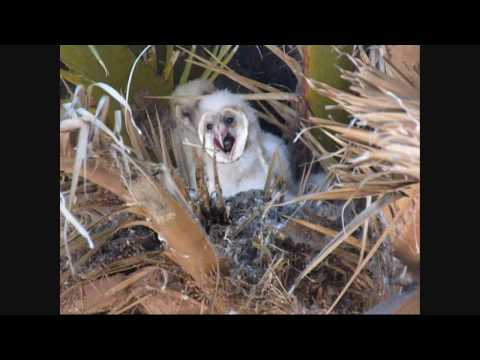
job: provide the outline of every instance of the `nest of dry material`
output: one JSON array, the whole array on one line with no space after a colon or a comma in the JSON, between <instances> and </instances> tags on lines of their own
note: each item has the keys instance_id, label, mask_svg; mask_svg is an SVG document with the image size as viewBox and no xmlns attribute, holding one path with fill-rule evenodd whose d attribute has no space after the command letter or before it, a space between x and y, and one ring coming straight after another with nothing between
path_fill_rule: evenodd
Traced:
<instances>
[{"instance_id":1,"label":"nest of dry material","mask_svg":"<svg viewBox=\"0 0 480 360\"><path fill-rule=\"evenodd\" d=\"M343 204L327 202L277 207L265 212L270 203L263 200L263 191L253 191L240 194L226 201L226 208L230 209L228 219L215 218L209 225L208 236L219 258L221 279L218 285L221 295L229 305L226 312L278 314L307 313L325 313L354 272L359 259L361 243L358 239L359 231L352 236L301 283L293 296L288 294L288 288L312 259L328 242L329 237L340 230ZM177 313L188 313L193 310L191 301L195 301L195 313L209 313L210 299L191 277L165 255L166 244L159 241L155 233L134 224L137 219L121 213L110 215L112 205L107 203L104 210L107 216L103 222L99 221L101 214L89 214L85 203L82 221L88 223L95 219L96 225L89 229L98 247L88 250L80 238L72 243L74 250L73 259L78 275L73 278L64 257L62 263L62 308L64 313ZM348 291L333 313L361 313L395 292L395 282L404 266L392 257L390 246L386 245L380 250ZM344 218L347 223L356 215L353 207L344 211ZM97 190L92 197L108 196L102 189ZM378 231L371 226L369 238L378 237ZM168 307L161 309L151 302L169 303ZM165 297L174 296L181 304L170 303ZM101 212L100 207L94 204L95 212Z\"/></svg>"},{"instance_id":2,"label":"nest of dry material","mask_svg":"<svg viewBox=\"0 0 480 360\"><path fill-rule=\"evenodd\" d=\"M61 114L61 250L61 312L67 314L157 314L188 313L283 314L364 313L373 306L418 283L418 279L405 272L405 263L417 263L419 239L410 220L412 210L418 217L419 155L419 105L418 84L402 76L402 72L387 63L388 71L382 73L361 48L352 60L358 69L343 76L352 83L352 92L346 93L306 78L311 87L334 100L358 120L353 126L344 126L333 121L311 117L303 120L300 126L320 128L340 145L340 150L333 154L315 153L316 141L308 129L302 132L303 141L308 142L315 158L338 158L330 169L333 181L322 191L304 189L306 193L287 203L281 203L274 181L268 180L264 191L245 192L228 199L210 199L204 186L197 195L189 193L177 172L164 116L155 110L137 124L125 100L124 122L129 136L129 146L125 145L118 132L112 132L103 125L111 98L123 99L114 89L103 87L110 96L100 101L92 112L87 91L78 88L67 110ZM265 96L280 113L285 106L270 92ZM413 227L414 234L407 239L418 239L414 247L403 235ZM394 256L398 238L404 246L398 258ZM220 73L226 69L207 65ZM261 95L261 88L251 89ZM279 100L286 95L279 92Z\"/></svg>"}]
</instances>

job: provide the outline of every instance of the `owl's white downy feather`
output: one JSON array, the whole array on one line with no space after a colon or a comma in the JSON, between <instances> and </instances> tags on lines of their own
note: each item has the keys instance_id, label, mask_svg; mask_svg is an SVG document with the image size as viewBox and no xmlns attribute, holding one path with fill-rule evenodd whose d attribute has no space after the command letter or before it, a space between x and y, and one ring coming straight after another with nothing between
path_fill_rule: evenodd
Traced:
<instances>
[{"instance_id":1,"label":"owl's white downy feather","mask_svg":"<svg viewBox=\"0 0 480 360\"><path fill-rule=\"evenodd\" d=\"M176 117L177 126L176 137L181 138L185 151L184 164L191 186L195 188L195 166L193 151L199 151L204 137L207 153L205 157L205 171L208 189L210 193L215 192L215 188L213 164L213 152L215 151L219 179L224 197L230 197L240 192L260 189L264 189L270 163L274 153L278 150L279 158L274 169L274 175L285 177L290 190L294 183L290 167L290 159L287 146L282 139L261 129L255 110L240 95L234 94L227 90L215 90L212 84L203 80L198 79L178 87L172 95L181 97L190 96L203 96L201 100L181 98L171 100L172 110Z\"/></svg>"},{"instance_id":2,"label":"owl's white downy feather","mask_svg":"<svg viewBox=\"0 0 480 360\"><path fill-rule=\"evenodd\" d=\"M180 125L196 127L196 125L194 120L198 106L199 100L192 97L196 97L213 93L215 89L214 85L209 81L202 79L196 79L184 84L177 86L171 96L178 97L171 100L171 106L173 114L177 117L177 122L183 123ZM196 133L196 129L192 130Z\"/></svg>"},{"instance_id":3,"label":"owl's white downy feather","mask_svg":"<svg viewBox=\"0 0 480 360\"><path fill-rule=\"evenodd\" d=\"M215 192L215 186L213 172L213 162L212 151L216 151L217 159L223 155L223 160L217 163L220 184L224 197L229 197L241 192L251 190L264 189L268 173L268 169L274 152L278 150L279 160L274 167L274 174L284 176L288 185L292 184L291 172L289 162L288 150L282 139L261 129L254 109L239 95L230 93L227 89L213 93L203 98L198 105L199 112L203 117L208 116L207 120L200 124L205 127L210 124L213 129L199 128L199 138L205 136L207 145L212 149L206 162L207 184L210 192ZM233 147L230 152L226 152L223 146L221 137L231 135L235 138ZM244 137L246 138L246 143L240 154L234 154L232 161L228 161L228 155L235 152L235 144ZM232 124L228 126L223 123L230 117L234 117ZM247 120L248 127L241 121L244 116ZM237 112L231 112L232 108Z\"/></svg>"}]
</instances>

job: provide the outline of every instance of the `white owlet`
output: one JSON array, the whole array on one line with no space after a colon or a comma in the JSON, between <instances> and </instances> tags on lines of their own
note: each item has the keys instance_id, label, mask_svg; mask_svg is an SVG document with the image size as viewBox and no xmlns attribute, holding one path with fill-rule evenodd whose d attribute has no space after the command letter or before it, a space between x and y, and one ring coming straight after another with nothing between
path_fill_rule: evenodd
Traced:
<instances>
[{"instance_id":1,"label":"white owlet","mask_svg":"<svg viewBox=\"0 0 480 360\"><path fill-rule=\"evenodd\" d=\"M268 174L269 166L276 151L279 155L273 169L276 176L282 176L290 188L292 183L287 148L282 139L261 129L255 110L239 95L233 94L226 90L221 90L204 97L198 104L199 119L198 124L198 137L202 143L205 138L205 148L208 155L206 161L206 172L208 189L210 193L215 191L213 163L213 155L215 151L220 185L224 196L229 197L243 191L255 189L264 189Z\"/></svg>"},{"instance_id":2,"label":"white owlet","mask_svg":"<svg viewBox=\"0 0 480 360\"><path fill-rule=\"evenodd\" d=\"M176 132L178 137L182 138L184 149L189 180L191 185L195 184L195 159L192 152L201 149L204 139L206 152L205 161L205 171L208 189L210 193L215 192L214 170L213 163L215 154L220 184L224 197L229 197L241 192L256 189L264 189L268 174L269 166L276 151L279 155L274 165L274 175L282 177L290 190L293 182L289 162L287 146L281 138L262 130L254 109L239 94L233 94L227 90L215 90L211 84L203 80L195 80L177 88L173 95L186 97L172 100L173 111L176 115L178 127ZM187 100L186 96L203 96L200 100L193 98Z\"/></svg>"},{"instance_id":3,"label":"white owlet","mask_svg":"<svg viewBox=\"0 0 480 360\"><path fill-rule=\"evenodd\" d=\"M199 97L214 92L215 88L211 82L201 79L196 79L185 84L179 85L172 94L175 98L170 101L171 113L175 121L175 128L172 135L173 148L179 169L191 188L195 188L195 158L192 152L201 147L198 137L198 121L199 117L198 110Z\"/></svg>"}]
</instances>

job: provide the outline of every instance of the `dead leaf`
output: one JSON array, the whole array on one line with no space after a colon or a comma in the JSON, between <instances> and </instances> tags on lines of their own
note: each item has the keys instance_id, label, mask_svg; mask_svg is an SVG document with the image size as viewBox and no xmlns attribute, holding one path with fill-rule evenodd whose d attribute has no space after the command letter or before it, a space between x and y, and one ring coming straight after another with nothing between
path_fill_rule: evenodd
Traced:
<instances>
[{"instance_id":1,"label":"dead leaf","mask_svg":"<svg viewBox=\"0 0 480 360\"><path fill-rule=\"evenodd\" d=\"M122 301L126 296L126 291L119 291L109 295L109 290L110 290L120 284L125 280L125 275L119 274L111 276L97 279L81 285L69 297L70 301L67 300L60 310L60 314L89 314L106 312Z\"/></svg>"},{"instance_id":2,"label":"dead leaf","mask_svg":"<svg viewBox=\"0 0 480 360\"><path fill-rule=\"evenodd\" d=\"M393 212L397 213L407 207L407 209L404 215L398 220L395 232L392 233L392 242L396 256L406 264L413 273L418 273L420 264L420 185L418 184L407 192L408 197L401 198L393 204L392 208L385 212L385 216L387 221L391 222L393 218Z\"/></svg>"},{"instance_id":3,"label":"dead leaf","mask_svg":"<svg viewBox=\"0 0 480 360\"><path fill-rule=\"evenodd\" d=\"M189 297L178 292L166 289L165 290L145 299L140 303L147 314L157 315L162 314L201 314L201 304Z\"/></svg>"},{"instance_id":4,"label":"dead leaf","mask_svg":"<svg viewBox=\"0 0 480 360\"><path fill-rule=\"evenodd\" d=\"M420 45L386 45L387 52L386 57L389 62L412 82L415 82L418 76L415 74L415 70L419 71L420 57ZM389 70L387 65L387 67L387 73Z\"/></svg>"}]
</instances>

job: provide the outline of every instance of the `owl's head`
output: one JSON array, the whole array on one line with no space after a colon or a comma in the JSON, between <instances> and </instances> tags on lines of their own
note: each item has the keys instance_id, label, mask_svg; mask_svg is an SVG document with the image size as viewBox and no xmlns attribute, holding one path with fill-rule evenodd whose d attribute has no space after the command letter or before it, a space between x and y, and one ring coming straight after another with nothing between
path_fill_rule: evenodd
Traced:
<instances>
[{"instance_id":1,"label":"owl's head","mask_svg":"<svg viewBox=\"0 0 480 360\"><path fill-rule=\"evenodd\" d=\"M233 94L226 90L221 90L204 97L198 104L199 114L197 128L201 145L205 140L205 149L212 158L215 151L217 161L223 163L229 163L238 160L244 152L247 145L249 133L257 131L258 122L254 111L240 95Z\"/></svg>"},{"instance_id":2,"label":"owl's head","mask_svg":"<svg viewBox=\"0 0 480 360\"><path fill-rule=\"evenodd\" d=\"M196 79L182 85L177 86L172 96L177 97L170 101L171 106L171 110L178 122L182 125L196 127L198 123L198 105L200 101L198 97L210 94L215 91L214 85L209 81L202 79Z\"/></svg>"}]
</instances>

